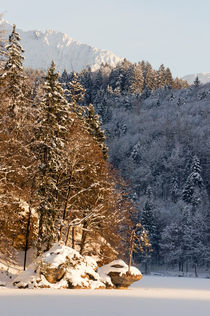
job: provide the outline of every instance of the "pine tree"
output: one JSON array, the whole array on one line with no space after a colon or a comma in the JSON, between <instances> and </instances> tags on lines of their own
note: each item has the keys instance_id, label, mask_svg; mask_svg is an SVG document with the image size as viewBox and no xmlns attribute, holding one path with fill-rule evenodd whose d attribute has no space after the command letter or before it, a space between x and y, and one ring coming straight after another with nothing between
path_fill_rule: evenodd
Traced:
<instances>
[{"instance_id":1,"label":"pine tree","mask_svg":"<svg viewBox=\"0 0 210 316\"><path fill-rule=\"evenodd\" d=\"M101 127L101 123L97 114L95 114L94 108L92 104L90 104L87 108L88 113L86 117L86 122L88 131L93 137L99 145L99 146L101 149L105 160L106 159L108 158L108 150L106 145L105 142L106 139L104 131L102 131Z\"/></svg>"},{"instance_id":2,"label":"pine tree","mask_svg":"<svg viewBox=\"0 0 210 316\"><path fill-rule=\"evenodd\" d=\"M156 72L153 70L151 65L149 63L147 66L147 70L145 80L145 86L147 86L151 91L156 89L157 87L157 79Z\"/></svg>"},{"instance_id":3,"label":"pine tree","mask_svg":"<svg viewBox=\"0 0 210 316\"><path fill-rule=\"evenodd\" d=\"M82 71L79 75L79 80L84 88L85 88L85 104L90 104L92 101L93 97L93 93L92 89L93 85L91 75L91 69L89 66L89 68L82 70Z\"/></svg>"},{"instance_id":4,"label":"pine tree","mask_svg":"<svg viewBox=\"0 0 210 316\"><path fill-rule=\"evenodd\" d=\"M183 232L182 221L180 220L176 220L171 223L165 227L162 233L161 240L161 245L160 243L162 257L164 258L165 263L170 264L178 264L179 266L179 271L183 272L183 268L185 257L183 243Z\"/></svg>"},{"instance_id":5,"label":"pine tree","mask_svg":"<svg viewBox=\"0 0 210 316\"><path fill-rule=\"evenodd\" d=\"M152 255L158 262L159 252L159 240L160 238L158 230L158 224L155 213L155 209L153 201L153 195L152 190L150 186L148 186L146 193L146 199L142 212L141 222L148 234L149 240L152 246L153 252L152 250ZM147 260L150 258L146 258Z\"/></svg>"},{"instance_id":6,"label":"pine tree","mask_svg":"<svg viewBox=\"0 0 210 316\"><path fill-rule=\"evenodd\" d=\"M2 72L0 76L0 81L3 95L7 98L10 105L12 114L14 115L16 108L20 108L24 101L24 93L23 91L25 87L24 83L25 77L22 64L24 59L22 55L24 51L20 44L20 37L16 30L16 25L14 25L11 35L9 37L9 42L6 46L7 56L7 60Z\"/></svg>"},{"instance_id":7,"label":"pine tree","mask_svg":"<svg viewBox=\"0 0 210 316\"><path fill-rule=\"evenodd\" d=\"M164 88L166 84L166 75L165 68L163 64L161 64L160 68L159 66L158 75L158 87L160 88Z\"/></svg>"},{"instance_id":8,"label":"pine tree","mask_svg":"<svg viewBox=\"0 0 210 316\"><path fill-rule=\"evenodd\" d=\"M37 194L40 202L38 210L39 216L38 251L40 253L43 242L49 248L51 244L56 238L55 231L55 222L59 211L58 198L58 182L61 171L64 172L65 143L66 143L68 133L69 115L69 108L61 85L58 80L59 75L55 70L55 65L53 61L48 71L45 83L43 88L44 94L41 103L41 109L37 124L39 125L36 133L37 141L36 150L38 154L39 164L39 175L36 180L36 186L38 187Z\"/></svg>"},{"instance_id":9,"label":"pine tree","mask_svg":"<svg viewBox=\"0 0 210 316\"><path fill-rule=\"evenodd\" d=\"M176 203L178 199L179 195L179 191L178 180L176 176L175 175L172 179L170 193L171 191L171 198L174 203Z\"/></svg>"},{"instance_id":10,"label":"pine tree","mask_svg":"<svg viewBox=\"0 0 210 316\"><path fill-rule=\"evenodd\" d=\"M78 117L82 119L84 115L85 108L82 105L85 95L85 90L79 81L78 78L77 74L74 72L73 74L73 78L71 82L69 82L69 88L68 98L71 110L75 113L76 113Z\"/></svg>"},{"instance_id":11,"label":"pine tree","mask_svg":"<svg viewBox=\"0 0 210 316\"><path fill-rule=\"evenodd\" d=\"M141 93L143 89L144 81L143 73L142 72L141 65L139 64L131 64L127 72L127 80L129 83L128 93Z\"/></svg>"},{"instance_id":12,"label":"pine tree","mask_svg":"<svg viewBox=\"0 0 210 316\"><path fill-rule=\"evenodd\" d=\"M206 257L208 250L207 238L206 237L207 229L205 217L203 213L198 208L192 212L192 207L188 205L184 207L182 222L182 241L184 252L184 259L186 262L186 272L188 272L188 266L190 263L194 265L195 271L195 276L198 277L197 270L197 265L203 261Z\"/></svg>"},{"instance_id":13,"label":"pine tree","mask_svg":"<svg viewBox=\"0 0 210 316\"><path fill-rule=\"evenodd\" d=\"M201 174L201 168L199 159L198 159L196 155L195 157L194 155L193 160L191 167L191 173L188 177L185 184L182 194L182 198L185 202L194 206L196 206L200 204L201 202L201 191L203 187L203 180Z\"/></svg>"},{"instance_id":14,"label":"pine tree","mask_svg":"<svg viewBox=\"0 0 210 316\"><path fill-rule=\"evenodd\" d=\"M171 87L172 89L173 83L173 78L171 72L169 68L166 68L165 73L165 84L167 87Z\"/></svg>"},{"instance_id":15,"label":"pine tree","mask_svg":"<svg viewBox=\"0 0 210 316\"><path fill-rule=\"evenodd\" d=\"M194 87L196 88L200 86L200 81L197 75L196 77L193 83L194 83Z\"/></svg>"},{"instance_id":16,"label":"pine tree","mask_svg":"<svg viewBox=\"0 0 210 316\"><path fill-rule=\"evenodd\" d=\"M101 89L103 84L103 78L101 69L99 69L96 74L96 75L93 86L93 95L96 96L97 92L97 91Z\"/></svg>"}]
</instances>

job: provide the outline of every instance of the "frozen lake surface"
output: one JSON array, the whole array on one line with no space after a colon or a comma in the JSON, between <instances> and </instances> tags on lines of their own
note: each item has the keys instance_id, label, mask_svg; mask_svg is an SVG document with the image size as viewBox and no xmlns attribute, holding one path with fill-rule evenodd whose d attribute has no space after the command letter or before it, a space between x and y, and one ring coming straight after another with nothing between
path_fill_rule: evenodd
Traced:
<instances>
[{"instance_id":1,"label":"frozen lake surface","mask_svg":"<svg viewBox=\"0 0 210 316\"><path fill-rule=\"evenodd\" d=\"M165 316L167 315L172 316L177 315L182 316L206 316L210 315L210 279L188 278L149 276L144 276L142 280L136 283L127 290L55 290L49 289L27 290L4 288L0 288L0 315L5 316L39 316L66 316L106 316L110 315L115 316L144 315L148 316L155 315Z\"/></svg>"}]
</instances>

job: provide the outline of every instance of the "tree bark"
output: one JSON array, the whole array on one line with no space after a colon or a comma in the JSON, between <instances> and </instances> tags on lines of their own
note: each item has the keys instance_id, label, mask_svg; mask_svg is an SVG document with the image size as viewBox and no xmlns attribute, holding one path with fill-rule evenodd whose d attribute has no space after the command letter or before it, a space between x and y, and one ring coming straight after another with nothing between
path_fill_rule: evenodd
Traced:
<instances>
[{"instance_id":1,"label":"tree bark","mask_svg":"<svg viewBox=\"0 0 210 316\"><path fill-rule=\"evenodd\" d=\"M41 211L39 222L38 238L37 249L37 258L41 253L42 245L42 241L43 233L42 231L43 227L43 215Z\"/></svg>"},{"instance_id":2,"label":"tree bark","mask_svg":"<svg viewBox=\"0 0 210 316\"><path fill-rule=\"evenodd\" d=\"M82 234L80 248L80 253L82 256L83 252L85 245L87 234L88 233L84 230L83 229ZM87 227L87 222L85 221L83 225L83 228L86 229Z\"/></svg>"},{"instance_id":3,"label":"tree bark","mask_svg":"<svg viewBox=\"0 0 210 316\"><path fill-rule=\"evenodd\" d=\"M131 234L130 245L129 261L128 268L128 274L130 274L131 270L132 257L134 249L134 244L135 234L135 230L133 230Z\"/></svg>"},{"instance_id":4,"label":"tree bark","mask_svg":"<svg viewBox=\"0 0 210 316\"><path fill-rule=\"evenodd\" d=\"M70 175L68 185L67 196L66 196L64 208L63 213L62 222L60 228L59 241L60 241L62 237L62 233L64 225L64 219L65 221L68 206L69 196L70 198L71 186L71 181L72 175Z\"/></svg>"},{"instance_id":5,"label":"tree bark","mask_svg":"<svg viewBox=\"0 0 210 316\"><path fill-rule=\"evenodd\" d=\"M23 266L24 266L23 268L25 272L27 258L27 254L29 239L30 228L31 216L31 202L29 205L29 211L27 225L25 241L24 257L24 262Z\"/></svg>"},{"instance_id":6,"label":"tree bark","mask_svg":"<svg viewBox=\"0 0 210 316\"><path fill-rule=\"evenodd\" d=\"M76 227L72 227L72 248L75 249L75 239Z\"/></svg>"},{"instance_id":7,"label":"tree bark","mask_svg":"<svg viewBox=\"0 0 210 316\"><path fill-rule=\"evenodd\" d=\"M70 233L71 225L69 225L68 228L65 242L65 245L67 245Z\"/></svg>"}]
</instances>

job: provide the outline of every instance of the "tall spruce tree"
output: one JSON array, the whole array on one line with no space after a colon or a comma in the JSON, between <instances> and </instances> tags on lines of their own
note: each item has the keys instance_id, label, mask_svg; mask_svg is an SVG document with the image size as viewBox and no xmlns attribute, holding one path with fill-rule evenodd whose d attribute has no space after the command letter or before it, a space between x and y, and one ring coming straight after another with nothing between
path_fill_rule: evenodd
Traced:
<instances>
[{"instance_id":1,"label":"tall spruce tree","mask_svg":"<svg viewBox=\"0 0 210 316\"><path fill-rule=\"evenodd\" d=\"M2 72L0 76L0 81L3 95L7 98L10 105L11 111L14 114L17 107L19 107L23 104L24 100L24 91L23 93L25 77L22 64L24 59L22 55L24 51L20 44L20 35L16 31L16 25L13 25L13 29L11 34L9 37L9 42L5 47L7 54L7 60L5 64Z\"/></svg>"},{"instance_id":2,"label":"tall spruce tree","mask_svg":"<svg viewBox=\"0 0 210 316\"><path fill-rule=\"evenodd\" d=\"M85 95L85 90L83 86L81 84L78 79L78 75L74 72L73 74L73 78L71 82L69 82L69 85L68 90L69 88L68 98L71 110L80 118L82 119L84 116L85 109L82 105Z\"/></svg>"},{"instance_id":3,"label":"tall spruce tree","mask_svg":"<svg viewBox=\"0 0 210 316\"><path fill-rule=\"evenodd\" d=\"M101 128L101 123L99 119L99 117L95 112L94 108L92 104L90 104L87 108L88 112L86 118L86 122L88 131L93 137L96 141L101 149L105 160L106 159L108 158L108 149L105 143L106 137L104 132Z\"/></svg>"},{"instance_id":4,"label":"tall spruce tree","mask_svg":"<svg viewBox=\"0 0 210 316\"><path fill-rule=\"evenodd\" d=\"M153 195L152 190L150 186L148 186L146 193L146 200L142 211L142 215L141 222L148 234L149 240L152 246L153 251L152 254L156 261L158 261L159 253L159 245L160 237L158 223L155 212L155 208L153 200ZM149 258L146 258L147 262Z\"/></svg>"},{"instance_id":5,"label":"tall spruce tree","mask_svg":"<svg viewBox=\"0 0 210 316\"><path fill-rule=\"evenodd\" d=\"M193 206L197 206L201 201L201 196L203 185L203 180L201 174L201 167L200 162L197 156L194 156L193 159L191 167L191 172L186 181L182 194L182 198L186 203L191 205Z\"/></svg>"},{"instance_id":6,"label":"tall spruce tree","mask_svg":"<svg viewBox=\"0 0 210 316\"><path fill-rule=\"evenodd\" d=\"M59 212L58 193L58 185L59 177L64 168L65 147L66 139L68 134L69 112L69 107L64 95L64 91L58 80L59 75L56 71L54 62L53 61L48 71L45 83L43 88L44 92L41 104L40 118L38 118L37 145L38 158L40 162L39 167L39 174L36 184L38 188L37 192L40 202L38 210L39 218L38 247L38 253L41 253L41 247L43 243L49 248L52 242L56 239L55 230L55 222Z\"/></svg>"}]
</instances>

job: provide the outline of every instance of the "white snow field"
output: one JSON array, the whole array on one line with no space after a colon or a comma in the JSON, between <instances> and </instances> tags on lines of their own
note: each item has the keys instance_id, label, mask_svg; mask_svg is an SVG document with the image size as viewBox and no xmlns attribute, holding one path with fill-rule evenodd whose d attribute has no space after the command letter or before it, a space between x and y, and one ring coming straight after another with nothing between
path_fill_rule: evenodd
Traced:
<instances>
[{"instance_id":1,"label":"white snow field","mask_svg":"<svg viewBox=\"0 0 210 316\"><path fill-rule=\"evenodd\" d=\"M210 316L210 279L181 278L173 277L144 276L142 280L136 283L127 290L65 290L43 289L20 289L0 288L0 316L33 316L37 315L42 316L101 316L130 316L138 316L142 315L149 316L153 315L162 316L196 316Z\"/></svg>"}]
</instances>

